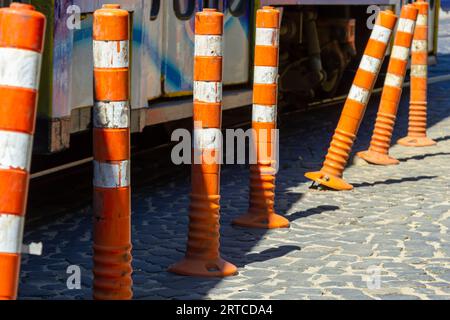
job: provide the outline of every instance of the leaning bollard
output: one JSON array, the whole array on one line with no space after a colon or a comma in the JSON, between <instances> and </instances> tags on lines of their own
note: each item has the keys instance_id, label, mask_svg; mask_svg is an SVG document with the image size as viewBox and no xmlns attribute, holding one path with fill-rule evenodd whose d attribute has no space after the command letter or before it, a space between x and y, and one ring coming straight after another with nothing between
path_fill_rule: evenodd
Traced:
<instances>
[{"instance_id":1,"label":"leaning bollard","mask_svg":"<svg viewBox=\"0 0 450 320\"><path fill-rule=\"evenodd\" d=\"M94 276L94 300L127 300L132 298L131 234L130 183L129 77L129 15L127 11L120 9L120 5L109 4L94 12L93 32L95 105L94 110L94 205L94 252L93 256L94 264L93 270Z\"/></svg>"},{"instance_id":2,"label":"leaning bollard","mask_svg":"<svg viewBox=\"0 0 450 320\"><path fill-rule=\"evenodd\" d=\"M402 9L398 25L384 86L374 131L370 145L369 150L358 153L359 157L372 164L383 165L394 165L399 164L399 161L389 155L389 151L391 144L398 108L401 98L404 79L406 72L413 35L418 12L417 8L413 5L405 5Z\"/></svg>"},{"instance_id":3,"label":"leaning bollard","mask_svg":"<svg viewBox=\"0 0 450 320\"><path fill-rule=\"evenodd\" d=\"M414 4L419 11L414 36L412 47L411 78L411 85L409 123L408 133L407 137L400 139L397 144L409 147L423 147L436 145L436 142L427 137L427 89L428 55L428 24L429 4L423 0L418 0Z\"/></svg>"},{"instance_id":4,"label":"leaning bollard","mask_svg":"<svg viewBox=\"0 0 450 320\"><path fill-rule=\"evenodd\" d=\"M277 90L278 68L280 12L272 7L266 6L257 11L256 26L255 53L254 87L253 110L253 119L252 123L257 157L257 164L250 167L250 204L248 213L234 220L233 224L244 227L269 229L289 227L289 221L283 217L275 213L274 209L275 197L275 176L274 161L272 153L274 144L272 132L276 129L277 113Z\"/></svg>"},{"instance_id":5,"label":"leaning bollard","mask_svg":"<svg viewBox=\"0 0 450 320\"><path fill-rule=\"evenodd\" d=\"M189 231L186 256L182 261L170 267L169 271L181 275L207 277L222 277L237 274L237 267L222 259L219 252L220 240L220 161L222 150L221 138L222 88L223 15L214 9L204 9L203 12L196 13L195 24L194 94L194 162L192 166L192 188L189 218Z\"/></svg>"},{"instance_id":6,"label":"leaning bollard","mask_svg":"<svg viewBox=\"0 0 450 320\"><path fill-rule=\"evenodd\" d=\"M36 109L41 61L44 43L46 19L44 15L36 11L33 5L17 3L12 3L9 8L0 9L0 300L13 300L17 298L24 224L27 199L33 137L35 129Z\"/></svg>"},{"instance_id":7,"label":"leaning bollard","mask_svg":"<svg viewBox=\"0 0 450 320\"><path fill-rule=\"evenodd\" d=\"M347 183L342 177L346 165L355 139L363 117L371 94L383 61L391 34L397 20L396 16L390 9L379 13L364 54L347 99L339 122L325 161L321 171L305 173L305 176L320 185L336 190L352 190L353 186Z\"/></svg>"}]
</instances>

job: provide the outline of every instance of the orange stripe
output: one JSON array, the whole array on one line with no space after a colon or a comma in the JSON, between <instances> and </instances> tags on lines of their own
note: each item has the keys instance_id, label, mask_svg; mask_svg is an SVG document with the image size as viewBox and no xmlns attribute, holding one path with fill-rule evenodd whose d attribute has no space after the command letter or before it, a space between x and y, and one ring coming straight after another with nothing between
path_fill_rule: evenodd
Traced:
<instances>
[{"instance_id":1,"label":"orange stripe","mask_svg":"<svg viewBox=\"0 0 450 320\"><path fill-rule=\"evenodd\" d=\"M29 5L15 3L9 8L4 8L0 10L0 47L10 47L17 48L39 52L43 52L43 44L45 32L46 19L44 15L38 11L24 10L20 8L29 9Z\"/></svg>"},{"instance_id":2,"label":"orange stripe","mask_svg":"<svg viewBox=\"0 0 450 320\"><path fill-rule=\"evenodd\" d=\"M219 173L207 174L200 171L198 166L192 165L192 175L191 179L192 187L192 194L201 195L219 195L220 191L220 177Z\"/></svg>"},{"instance_id":3,"label":"orange stripe","mask_svg":"<svg viewBox=\"0 0 450 320\"><path fill-rule=\"evenodd\" d=\"M276 84L254 84L253 99L253 103L255 104L266 105L273 105L277 104L277 91L278 89Z\"/></svg>"},{"instance_id":4,"label":"orange stripe","mask_svg":"<svg viewBox=\"0 0 450 320\"><path fill-rule=\"evenodd\" d=\"M33 90L22 88L16 88L0 86L0 95L1 99L0 108L0 129L5 130L24 132L24 133L33 134L35 129L35 114L37 93Z\"/></svg>"},{"instance_id":5,"label":"orange stripe","mask_svg":"<svg viewBox=\"0 0 450 320\"><path fill-rule=\"evenodd\" d=\"M96 68L94 71L94 79L95 99L99 101L124 101L128 100L129 96L129 74L128 69L100 69Z\"/></svg>"},{"instance_id":6,"label":"orange stripe","mask_svg":"<svg viewBox=\"0 0 450 320\"><path fill-rule=\"evenodd\" d=\"M94 158L100 162L113 161L122 161L130 159L130 129L101 129L95 128L93 136L94 150Z\"/></svg>"},{"instance_id":7,"label":"orange stripe","mask_svg":"<svg viewBox=\"0 0 450 320\"><path fill-rule=\"evenodd\" d=\"M217 155L216 154L216 150L208 149L201 151L201 153L197 151L197 155L194 150L192 151L193 157L193 166L192 170L198 174L202 173L211 174L218 174L220 171L220 167L221 165L212 160L216 159Z\"/></svg>"},{"instance_id":8,"label":"orange stripe","mask_svg":"<svg viewBox=\"0 0 450 320\"><path fill-rule=\"evenodd\" d=\"M376 24L383 26L392 30L393 30L395 26L397 21L397 17L393 12L389 10L385 10L380 12L377 19Z\"/></svg>"},{"instance_id":9,"label":"orange stripe","mask_svg":"<svg viewBox=\"0 0 450 320\"><path fill-rule=\"evenodd\" d=\"M223 14L213 9L204 9L203 12L196 13L195 20L195 34L200 35L223 35Z\"/></svg>"},{"instance_id":10,"label":"orange stripe","mask_svg":"<svg viewBox=\"0 0 450 320\"><path fill-rule=\"evenodd\" d=\"M399 104L397 103L399 102L392 102L394 101L383 99L385 100L381 100L379 108L379 113L394 115L394 117L397 113Z\"/></svg>"},{"instance_id":11,"label":"orange stripe","mask_svg":"<svg viewBox=\"0 0 450 320\"><path fill-rule=\"evenodd\" d=\"M422 78L412 77L411 80L411 91L427 91L427 80L426 78Z\"/></svg>"},{"instance_id":12,"label":"orange stripe","mask_svg":"<svg viewBox=\"0 0 450 320\"><path fill-rule=\"evenodd\" d=\"M0 253L0 300L15 300L17 297L17 290L19 275L21 258L20 254L12 254Z\"/></svg>"},{"instance_id":13,"label":"orange stripe","mask_svg":"<svg viewBox=\"0 0 450 320\"><path fill-rule=\"evenodd\" d=\"M373 39L369 39L366 49L364 54L382 60L384 59L385 54L387 46L382 42Z\"/></svg>"},{"instance_id":14,"label":"orange stripe","mask_svg":"<svg viewBox=\"0 0 450 320\"><path fill-rule=\"evenodd\" d=\"M131 228L130 223L131 201L130 200L131 192L130 188L103 189L99 188L94 188L94 231L93 236L95 245L106 246L128 246L131 240L130 232Z\"/></svg>"},{"instance_id":15,"label":"orange stripe","mask_svg":"<svg viewBox=\"0 0 450 320\"><path fill-rule=\"evenodd\" d=\"M384 86L382 95L381 100L383 102L391 102L397 104L400 102L401 95L402 91L402 88L393 87L389 86Z\"/></svg>"},{"instance_id":16,"label":"orange stripe","mask_svg":"<svg viewBox=\"0 0 450 320\"><path fill-rule=\"evenodd\" d=\"M406 19L414 20L414 22L417 18L418 12L418 10L414 5L410 4L406 4L408 5L404 5L401 11L400 17Z\"/></svg>"},{"instance_id":17,"label":"orange stripe","mask_svg":"<svg viewBox=\"0 0 450 320\"><path fill-rule=\"evenodd\" d=\"M412 54L411 59L411 63L414 65L427 65L428 63L428 53L426 52L416 52Z\"/></svg>"},{"instance_id":18,"label":"orange stripe","mask_svg":"<svg viewBox=\"0 0 450 320\"><path fill-rule=\"evenodd\" d=\"M404 47L409 48L411 47L412 40L413 38L413 34L398 31L395 40L395 45Z\"/></svg>"},{"instance_id":19,"label":"orange stripe","mask_svg":"<svg viewBox=\"0 0 450 320\"><path fill-rule=\"evenodd\" d=\"M406 73L408 61L399 60L394 58L391 58L390 61L388 68L388 72L394 74L404 77L405 73Z\"/></svg>"},{"instance_id":20,"label":"orange stripe","mask_svg":"<svg viewBox=\"0 0 450 320\"><path fill-rule=\"evenodd\" d=\"M339 121L337 128L338 129L351 133L354 133L358 131L360 124L365 112L366 106L353 100L347 99L346 103L345 103L341 118Z\"/></svg>"},{"instance_id":21,"label":"orange stripe","mask_svg":"<svg viewBox=\"0 0 450 320\"><path fill-rule=\"evenodd\" d=\"M277 67L278 65L278 49L277 47L269 46L255 46L255 66L266 66Z\"/></svg>"},{"instance_id":22,"label":"orange stripe","mask_svg":"<svg viewBox=\"0 0 450 320\"><path fill-rule=\"evenodd\" d=\"M103 8L94 12L93 31L93 39L101 41L120 41L129 39L129 15L126 10L109 8Z\"/></svg>"},{"instance_id":23,"label":"orange stripe","mask_svg":"<svg viewBox=\"0 0 450 320\"><path fill-rule=\"evenodd\" d=\"M414 6L419 10L419 14L428 15L429 13L429 6L427 2L425 1L418 1L414 3Z\"/></svg>"},{"instance_id":24,"label":"orange stripe","mask_svg":"<svg viewBox=\"0 0 450 320\"><path fill-rule=\"evenodd\" d=\"M276 124L274 123L263 123L253 122L252 125L254 131L253 133L257 136L253 139L259 143L272 143L272 133L276 128Z\"/></svg>"},{"instance_id":25,"label":"orange stripe","mask_svg":"<svg viewBox=\"0 0 450 320\"><path fill-rule=\"evenodd\" d=\"M280 12L272 7L268 6L266 6L261 9L257 11L256 23L256 27L259 28L279 28L280 24Z\"/></svg>"},{"instance_id":26,"label":"orange stripe","mask_svg":"<svg viewBox=\"0 0 450 320\"><path fill-rule=\"evenodd\" d=\"M193 117L195 122L202 122L202 128L221 128L221 120L222 108L221 103L208 103L195 101L194 103L193 112L194 116Z\"/></svg>"},{"instance_id":27,"label":"orange stripe","mask_svg":"<svg viewBox=\"0 0 450 320\"><path fill-rule=\"evenodd\" d=\"M427 40L428 38L428 27L426 26L417 26L415 31L414 34L414 40Z\"/></svg>"},{"instance_id":28,"label":"orange stripe","mask_svg":"<svg viewBox=\"0 0 450 320\"><path fill-rule=\"evenodd\" d=\"M194 81L209 81L222 82L222 57L202 57L196 56L194 59Z\"/></svg>"},{"instance_id":29,"label":"orange stripe","mask_svg":"<svg viewBox=\"0 0 450 320\"><path fill-rule=\"evenodd\" d=\"M359 87L369 90L371 90L376 80L377 74L372 73L368 71L359 68L355 76L353 84Z\"/></svg>"},{"instance_id":30,"label":"orange stripe","mask_svg":"<svg viewBox=\"0 0 450 320\"><path fill-rule=\"evenodd\" d=\"M16 215L20 216L24 216L26 207L28 188L29 175L27 172L19 170L6 170L0 169L0 213L4 213Z\"/></svg>"},{"instance_id":31,"label":"orange stripe","mask_svg":"<svg viewBox=\"0 0 450 320\"><path fill-rule=\"evenodd\" d=\"M263 162L264 163L272 160L275 154L275 150L273 150L273 144L269 142L270 143L266 143L260 142L262 143L256 143L256 148L257 162L259 163Z\"/></svg>"}]
</instances>

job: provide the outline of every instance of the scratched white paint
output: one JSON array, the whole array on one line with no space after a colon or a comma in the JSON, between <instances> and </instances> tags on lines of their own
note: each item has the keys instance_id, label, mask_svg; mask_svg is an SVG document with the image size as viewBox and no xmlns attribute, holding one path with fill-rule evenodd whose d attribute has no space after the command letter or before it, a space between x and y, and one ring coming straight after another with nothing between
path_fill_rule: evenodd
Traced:
<instances>
[{"instance_id":1,"label":"scratched white paint","mask_svg":"<svg viewBox=\"0 0 450 320\"><path fill-rule=\"evenodd\" d=\"M409 59L409 48L401 46L393 46L393 48L391 54L391 58L394 58L400 60L405 61Z\"/></svg>"},{"instance_id":2,"label":"scratched white paint","mask_svg":"<svg viewBox=\"0 0 450 320\"><path fill-rule=\"evenodd\" d=\"M270 28L256 28L256 34L255 45L264 46L273 46L278 47L279 45L279 31L278 29Z\"/></svg>"},{"instance_id":3,"label":"scratched white paint","mask_svg":"<svg viewBox=\"0 0 450 320\"><path fill-rule=\"evenodd\" d=\"M31 154L33 138L31 135L23 133L10 131L4 131L0 130L0 169L18 169L25 170L29 171L30 167Z\"/></svg>"},{"instance_id":4,"label":"scratched white paint","mask_svg":"<svg viewBox=\"0 0 450 320\"><path fill-rule=\"evenodd\" d=\"M416 24L419 26L428 26L428 15L420 14L419 14L417 18L417 20Z\"/></svg>"},{"instance_id":5,"label":"scratched white paint","mask_svg":"<svg viewBox=\"0 0 450 320\"><path fill-rule=\"evenodd\" d=\"M400 76L391 73L387 73L385 80L385 85L393 87L397 87L400 88L402 87L404 78Z\"/></svg>"},{"instance_id":6,"label":"scratched white paint","mask_svg":"<svg viewBox=\"0 0 450 320\"><path fill-rule=\"evenodd\" d=\"M128 187L130 179L130 165L129 161L122 161L105 163L96 161L94 161L94 186L100 188L115 188Z\"/></svg>"},{"instance_id":7,"label":"scratched white paint","mask_svg":"<svg viewBox=\"0 0 450 320\"><path fill-rule=\"evenodd\" d=\"M277 111L277 105L269 106L255 104L253 105L252 120L253 122L262 123L273 123L276 121Z\"/></svg>"},{"instance_id":8,"label":"scratched white paint","mask_svg":"<svg viewBox=\"0 0 450 320\"><path fill-rule=\"evenodd\" d=\"M203 150L207 149L222 150L222 134L220 129L212 128L205 129L201 128L202 129L194 129L194 140L193 142L195 150Z\"/></svg>"},{"instance_id":9,"label":"scratched white paint","mask_svg":"<svg viewBox=\"0 0 450 320\"><path fill-rule=\"evenodd\" d=\"M397 31L408 33L413 35L415 27L415 22L414 20L408 19L400 18L398 24Z\"/></svg>"},{"instance_id":10,"label":"scratched white paint","mask_svg":"<svg viewBox=\"0 0 450 320\"><path fill-rule=\"evenodd\" d=\"M377 58L372 57L367 55L363 55L359 68L372 73L378 73L379 69L381 65L381 60Z\"/></svg>"},{"instance_id":11,"label":"scratched white paint","mask_svg":"<svg viewBox=\"0 0 450 320\"><path fill-rule=\"evenodd\" d=\"M412 77L423 78L427 78L427 69L428 71L427 65L412 65L411 68L411 75Z\"/></svg>"},{"instance_id":12,"label":"scratched white paint","mask_svg":"<svg viewBox=\"0 0 450 320\"><path fill-rule=\"evenodd\" d=\"M219 57L223 55L223 43L222 36L212 35L195 35L195 56L208 56Z\"/></svg>"},{"instance_id":13,"label":"scratched white paint","mask_svg":"<svg viewBox=\"0 0 450 320\"><path fill-rule=\"evenodd\" d=\"M24 224L24 217L13 215L0 213L0 253L16 254L21 252L23 234Z\"/></svg>"},{"instance_id":14,"label":"scratched white paint","mask_svg":"<svg viewBox=\"0 0 450 320\"><path fill-rule=\"evenodd\" d=\"M222 92L223 88L221 82L210 82L198 81L194 81L194 87L193 89L194 99L201 102L214 103L218 103L222 101Z\"/></svg>"},{"instance_id":15,"label":"scratched white paint","mask_svg":"<svg viewBox=\"0 0 450 320\"><path fill-rule=\"evenodd\" d=\"M391 36L391 30L385 27L379 25L375 25L372 31L370 38L381 42L387 44Z\"/></svg>"},{"instance_id":16,"label":"scratched white paint","mask_svg":"<svg viewBox=\"0 0 450 320\"><path fill-rule=\"evenodd\" d=\"M0 48L0 85L17 87L37 90L39 83L39 77L41 58L41 54L33 51L13 48Z\"/></svg>"},{"instance_id":17,"label":"scratched white paint","mask_svg":"<svg viewBox=\"0 0 450 320\"><path fill-rule=\"evenodd\" d=\"M353 85L349 93L348 98L352 100L356 101L365 105L366 104L367 104L370 94L371 93L367 90L363 88Z\"/></svg>"},{"instance_id":18,"label":"scratched white paint","mask_svg":"<svg viewBox=\"0 0 450 320\"><path fill-rule=\"evenodd\" d=\"M276 67L259 66L255 66L254 71L254 83L259 84L273 84L277 83L278 73L278 68Z\"/></svg>"},{"instance_id":19,"label":"scratched white paint","mask_svg":"<svg viewBox=\"0 0 450 320\"><path fill-rule=\"evenodd\" d=\"M120 129L129 128L129 116L130 112L129 105L127 101L117 102L103 102L99 101L95 103L94 110L94 127L97 128Z\"/></svg>"},{"instance_id":20,"label":"scratched white paint","mask_svg":"<svg viewBox=\"0 0 450 320\"><path fill-rule=\"evenodd\" d=\"M95 41L95 39L93 43L94 63L94 67L99 68L127 68L129 65L129 56L128 41Z\"/></svg>"},{"instance_id":21,"label":"scratched white paint","mask_svg":"<svg viewBox=\"0 0 450 320\"><path fill-rule=\"evenodd\" d=\"M427 40L413 40L412 47L412 52L416 52L418 53L423 52L427 52L428 42Z\"/></svg>"}]
</instances>

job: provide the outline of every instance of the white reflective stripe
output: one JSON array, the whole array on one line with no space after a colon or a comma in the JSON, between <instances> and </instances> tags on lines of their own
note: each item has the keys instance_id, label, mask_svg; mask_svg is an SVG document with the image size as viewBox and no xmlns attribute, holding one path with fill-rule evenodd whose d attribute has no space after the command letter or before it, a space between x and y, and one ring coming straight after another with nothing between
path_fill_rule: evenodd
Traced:
<instances>
[{"instance_id":1,"label":"white reflective stripe","mask_svg":"<svg viewBox=\"0 0 450 320\"><path fill-rule=\"evenodd\" d=\"M406 61L409 59L409 48L401 46L395 46L394 44L391 54L391 58L394 58L399 60Z\"/></svg>"},{"instance_id":2,"label":"white reflective stripe","mask_svg":"<svg viewBox=\"0 0 450 320\"><path fill-rule=\"evenodd\" d=\"M128 41L95 41L95 39L93 43L94 63L94 67L99 68L127 68L129 65L129 58Z\"/></svg>"},{"instance_id":3,"label":"white reflective stripe","mask_svg":"<svg viewBox=\"0 0 450 320\"><path fill-rule=\"evenodd\" d=\"M201 150L208 149L221 150L222 148L222 134L220 129L212 128L207 129L199 128L194 130L194 150Z\"/></svg>"},{"instance_id":4,"label":"white reflective stripe","mask_svg":"<svg viewBox=\"0 0 450 320\"><path fill-rule=\"evenodd\" d=\"M222 82L210 82L198 81L194 81L194 87L193 89L194 99L201 102L214 103L218 103L222 101Z\"/></svg>"},{"instance_id":5,"label":"white reflective stripe","mask_svg":"<svg viewBox=\"0 0 450 320\"><path fill-rule=\"evenodd\" d=\"M348 96L349 99L354 100L365 105L366 104L367 104L370 94L371 93L367 90L363 88L361 88L355 85L352 85L351 89Z\"/></svg>"},{"instance_id":6,"label":"white reflective stripe","mask_svg":"<svg viewBox=\"0 0 450 320\"><path fill-rule=\"evenodd\" d=\"M412 65L411 68L411 77L423 78L427 78L427 69L428 71L427 65Z\"/></svg>"},{"instance_id":7,"label":"white reflective stripe","mask_svg":"<svg viewBox=\"0 0 450 320\"><path fill-rule=\"evenodd\" d=\"M371 34L370 38L387 44L390 38L391 34L392 31L389 29L385 27L379 25L375 25Z\"/></svg>"},{"instance_id":8,"label":"white reflective stripe","mask_svg":"<svg viewBox=\"0 0 450 320\"><path fill-rule=\"evenodd\" d=\"M428 26L428 15L420 14L419 14L417 18L417 20L416 25L419 26Z\"/></svg>"},{"instance_id":9,"label":"white reflective stripe","mask_svg":"<svg viewBox=\"0 0 450 320\"><path fill-rule=\"evenodd\" d=\"M413 20L408 19L400 18L398 24L397 31L413 34L415 26L415 21Z\"/></svg>"},{"instance_id":10,"label":"white reflective stripe","mask_svg":"<svg viewBox=\"0 0 450 320\"><path fill-rule=\"evenodd\" d=\"M223 55L223 45L222 36L212 35L195 35L195 56L213 56L215 57Z\"/></svg>"},{"instance_id":11,"label":"white reflective stripe","mask_svg":"<svg viewBox=\"0 0 450 320\"><path fill-rule=\"evenodd\" d=\"M381 65L381 60L378 59L367 55L363 55L359 68L367 71L373 73L378 73L379 69Z\"/></svg>"},{"instance_id":12,"label":"white reflective stripe","mask_svg":"<svg viewBox=\"0 0 450 320\"><path fill-rule=\"evenodd\" d=\"M427 40L413 40L412 47L412 52L416 52L418 53L423 52L427 52L428 42Z\"/></svg>"},{"instance_id":13,"label":"white reflective stripe","mask_svg":"<svg viewBox=\"0 0 450 320\"><path fill-rule=\"evenodd\" d=\"M106 163L102 162L94 161L94 186L101 188L114 188L129 187L129 182L130 170L129 161L111 162Z\"/></svg>"},{"instance_id":14,"label":"white reflective stripe","mask_svg":"<svg viewBox=\"0 0 450 320\"><path fill-rule=\"evenodd\" d=\"M254 72L254 83L259 84L273 84L277 83L278 72L278 68L276 67L256 66L255 65Z\"/></svg>"},{"instance_id":15,"label":"white reflective stripe","mask_svg":"<svg viewBox=\"0 0 450 320\"><path fill-rule=\"evenodd\" d=\"M21 252L23 235L24 223L25 217L8 214L4 214L0 213L0 253L16 254Z\"/></svg>"},{"instance_id":16,"label":"white reflective stripe","mask_svg":"<svg viewBox=\"0 0 450 320\"><path fill-rule=\"evenodd\" d=\"M254 104L253 107L252 116L252 120L253 122L264 123L273 123L276 121L277 111L277 107L276 105L270 106L260 105Z\"/></svg>"},{"instance_id":17,"label":"white reflective stripe","mask_svg":"<svg viewBox=\"0 0 450 320\"><path fill-rule=\"evenodd\" d=\"M255 45L264 46L273 46L278 47L279 45L279 31L278 29L270 28L256 28L256 34Z\"/></svg>"},{"instance_id":18,"label":"white reflective stripe","mask_svg":"<svg viewBox=\"0 0 450 320\"><path fill-rule=\"evenodd\" d=\"M393 87L396 87L401 88L403 84L403 77L394 74L388 73L387 74L385 80L385 85Z\"/></svg>"},{"instance_id":19,"label":"white reflective stripe","mask_svg":"<svg viewBox=\"0 0 450 320\"><path fill-rule=\"evenodd\" d=\"M19 169L29 171L30 167L32 146L33 140L33 136L24 133L9 131L0 131L0 168L5 169Z\"/></svg>"},{"instance_id":20,"label":"white reflective stripe","mask_svg":"<svg viewBox=\"0 0 450 320\"><path fill-rule=\"evenodd\" d=\"M10 86L37 90L39 83L39 79L41 58L41 54L33 51L13 48L0 48L0 85Z\"/></svg>"},{"instance_id":21,"label":"white reflective stripe","mask_svg":"<svg viewBox=\"0 0 450 320\"><path fill-rule=\"evenodd\" d=\"M128 128L130 123L129 119L130 113L129 105L127 101L117 102L103 102L99 101L95 103L93 115L94 128L122 129Z\"/></svg>"}]
</instances>

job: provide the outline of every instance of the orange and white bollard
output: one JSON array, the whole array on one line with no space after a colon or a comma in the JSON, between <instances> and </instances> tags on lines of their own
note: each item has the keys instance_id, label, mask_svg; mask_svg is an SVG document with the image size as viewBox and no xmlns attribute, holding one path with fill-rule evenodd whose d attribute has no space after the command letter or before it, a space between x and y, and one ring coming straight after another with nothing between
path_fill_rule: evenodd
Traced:
<instances>
[{"instance_id":1,"label":"orange and white bollard","mask_svg":"<svg viewBox=\"0 0 450 320\"><path fill-rule=\"evenodd\" d=\"M389 155L389 151L397 115L398 108L401 98L404 79L406 74L409 57L418 11L414 5L404 5L402 9L397 29L384 86L374 131L368 150L358 153L359 157L372 164L383 165L394 165L399 164L399 161Z\"/></svg>"},{"instance_id":2,"label":"orange and white bollard","mask_svg":"<svg viewBox=\"0 0 450 320\"><path fill-rule=\"evenodd\" d=\"M17 3L12 3L10 7L0 9L0 300L12 300L17 298L21 253L27 198L33 138L35 127L37 100L42 56L44 43L46 19L44 15L36 11L32 5Z\"/></svg>"},{"instance_id":3,"label":"orange and white bollard","mask_svg":"<svg viewBox=\"0 0 450 320\"><path fill-rule=\"evenodd\" d=\"M189 231L186 256L182 261L170 267L169 271L180 275L206 277L224 277L236 274L238 270L235 266L221 258L219 250L220 244L220 159L222 152L221 118L222 112L222 97L223 31L224 15L214 9L205 9L196 14L195 23L194 91L194 162L192 166L192 188L189 218Z\"/></svg>"},{"instance_id":4,"label":"orange and white bollard","mask_svg":"<svg viewBox=\"0 0 450 320\"><path fill-rule=\"evenodd\" d=\"M424 147L436 145L436 142L427 137L427 96L428 52L428 26L429 4L424 0L417 0L414 4L419 11L414 36L412 47L411 76L411 86L408 135L397 142L398 144L409 147Z\"/></svg>"},{"instance_id":5,"label":"orange and white bollard","mask_svg":"<svg viewBox=\"0 0 450 320\"><path fill-rule=\"evenodd\" d=\"M93 113L94 125L94 241L93 249L94 297L97 300L127 300L132 298L131 233L130 147L129 68L129 12L120 9L120 5L109 4L94 12L93 32L94 68L94 88L95 104Z\"/></svg>"},{"instance_id":6,"label":"orange and white bollard","mask_svg":"<svg viewBox=\"0 0 450 320\"><path fill-rule=\"evenodd\" d=\"M354 187L346 182L342 177L349 158L352 147L358 131L374 86L380 70L394 28L398 17L391 10L386 10L379 13L361 62L345 104L343 111L325 161L322 169L318 172L310 172L305 174L305 176L320 185L336 190L350 190Z\"/></svg>"},{"instance_id":7,"label":"orange and white bollard","mask_svg":"<svg viewBox=\"0 0 450 320\"><path fill-rule=\"evenodd\" d=\"M269 229L289 227L290 223L287 219L275 213L274 207L275 201L275 169L273 155L273 148L275 143L273 134L276 129L277 115L277 93L279 45L280 11L272 7L266 6L257 11L256 22L255 56L254 79L253 115L252 124L258 164L251 165L250 184L250 204L248 213L234 220L232 224L244 227Z\"/></svg>"}]
</instances>

